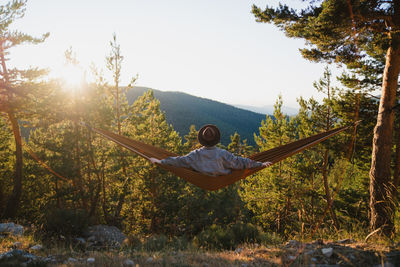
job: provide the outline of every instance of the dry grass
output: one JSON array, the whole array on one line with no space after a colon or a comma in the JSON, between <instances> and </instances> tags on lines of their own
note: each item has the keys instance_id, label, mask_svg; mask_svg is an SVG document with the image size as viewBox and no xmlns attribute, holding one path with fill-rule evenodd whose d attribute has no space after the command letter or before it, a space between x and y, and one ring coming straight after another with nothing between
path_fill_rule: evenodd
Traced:
<instances>
[{"instance_id":1,"label":"dry grass","mask_svg":"<svg viewBox=\"0 0 400 267\"><path fill-rule=\"evenodd\" d=\"M321 243L313 241L306 243L301 243L297 246L291 247L283 244L272 246L244 245L234 251L210 251L200 250L192 247L183 251L174 250L170 248L160 251L153 252L141 250L135 250L128 247L118 250L96 251L88 251L71 246L66 246L62 244L46 244L42 251L29 251L30 246L40 244L30 236L19 237L10 236L0 239L0 253L4 253L15 247L16 242L20 243L18 248L32 253L38 256L46 257L50 256L58 262L46 266L69 266L124 266L124 262L129 259L136 264L132 266L170 266L177 267L192 266L196 267L227 266L236 266L240 267L247 266L312 266L316 264L336 264L350 266L372 266L376 264L384 264L387 260L387 253L395 251L400 255L399 247L390 246L383 241L373 240L367 243L363 242L349 242L348 244L325 240ZM334 247L334 255L328 258L322 254L321 248ZM88 263L87 258L95 258L94 263ZM390 260L395 264L400 263L396 261ZM71 257L75 261L68 261Z\"/></svg>"},{"instance_id":2,"label":"dry grass","mask_svg":"<svg viewBox=\"0 0 400 267\"><path fill-rule=\"evenodd\" d=\"M137 252L128 253L122 252L118 253L114 252L92 252L82 256L82 261L51 265L52 266L123 266L123 263L128 259L132 260L136 266L173 266L177 267L192 266L196 267L215 266L225 267L226 266L279 266L281 263L279 255L280 251L276 249L261 248L257 249L245 249L238 253L231 251L216 252L208 251L183 251L177 252L173 251L155 252L157 253ZM90 257L95 258L95 263L89 265L85 260Z\"/></svg>"}]
</instances>

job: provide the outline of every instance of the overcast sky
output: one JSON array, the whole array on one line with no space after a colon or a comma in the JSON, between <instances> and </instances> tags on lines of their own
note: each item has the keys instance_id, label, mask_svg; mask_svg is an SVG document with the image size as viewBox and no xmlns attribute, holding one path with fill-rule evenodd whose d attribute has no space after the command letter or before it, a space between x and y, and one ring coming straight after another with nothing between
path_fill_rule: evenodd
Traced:
<instances>
[{"instance_id":1,"label":"overcast sky","mask_svg":"<svg viewBox=\"0 0 400 267\"><path fill-rule=\"evenodd\" d=\"M23 32L36 36L50 31L50 36L44 44L24 46L12 51L12 65L20 67L33 66L49 68L52 76L62 76L67 79L75 75L64 64L64 53L70 46L75 53L82 69L88 70L91 63L105 70L105 57L110 51L109 42L115 32L124 57L122 75L122 84L127 84L132 76L140 75L136 85L144 86L165 91L178 91L231 104L260 106L273 104L281 93L286 106L296 106L296 99L300 96L307 98L319 95L311 84L322 76L324 65L310 62L302 58L298 49L304 47L304 41L288 38L273 25L257 23L251 13L252 3L263 8L267 5L276 5L278 1L247 0L112 0L29 0L27 6L26 15L12 26ZM298 5L302 1L288 0L287 3ZM334 72L336 66L331 66Z\"/></svg>"}]
</instances>

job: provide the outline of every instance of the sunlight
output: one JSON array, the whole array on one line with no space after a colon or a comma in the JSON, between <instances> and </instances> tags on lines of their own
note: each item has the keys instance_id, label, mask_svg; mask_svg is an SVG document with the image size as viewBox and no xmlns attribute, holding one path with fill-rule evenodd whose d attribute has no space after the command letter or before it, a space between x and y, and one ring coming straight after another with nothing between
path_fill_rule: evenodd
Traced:
<instances>
[{"instance_id":1,"label":"sunlight","mask_svg":"<svg viewBox=\"0 0 400 267\"><path fill-rule=\"evenodd\" d=\"M60 72L57 76L62 80L66 88L69 90L75 91L79 89L82 85L85 79L84 70L78 66L70 64L67 64L63 66L63 67L60 71Z\"/></svg>"}]
</instances>

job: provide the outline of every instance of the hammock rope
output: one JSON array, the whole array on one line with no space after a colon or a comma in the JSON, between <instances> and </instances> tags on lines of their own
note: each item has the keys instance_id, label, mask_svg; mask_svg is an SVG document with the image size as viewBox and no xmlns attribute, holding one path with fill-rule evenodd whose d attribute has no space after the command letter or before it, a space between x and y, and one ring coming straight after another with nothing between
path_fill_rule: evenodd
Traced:
<instances>
[{"instance_id":1,"label":"hammock rope","mask_svg":"<svg viewBox=\"0 0 400 267\"><path fill-rule=\"evenodd\" d=\"M247 177L248 176L259 171L265 167L261 167L241 170L233 170L231 174L218 176L212 176L200 173L190 169L160 164L156 164L160 167L169 171L191 183L203 189L213 191L227 186ZM257 153L249 157L251 159L262 162L268 162L276 163L284 159L316 145L325 140L348 129L350 126L343 126L302 139L265 151ZM89 129L137 154L145 159L156 158L160 160L169 157L179 156L178 155L163 149L120 135L114 133L109 131L88 126Z\"/></svg>"}]
</instances>

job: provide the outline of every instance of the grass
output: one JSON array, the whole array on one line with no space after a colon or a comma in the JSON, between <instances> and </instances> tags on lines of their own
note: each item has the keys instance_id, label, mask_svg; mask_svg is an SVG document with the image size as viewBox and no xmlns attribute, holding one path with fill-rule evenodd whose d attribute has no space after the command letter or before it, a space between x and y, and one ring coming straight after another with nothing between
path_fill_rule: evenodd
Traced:
<instances>
[{"instance_id":1,"label":"grass","mask_svg":"<svg viewBox=\"0 0 400 267\"><path fill-rule=\"evenodd\" d=\"M358 241L347 244L342 244L324 239L323 246L311 239L297 247L289 247L282 242L278 243L279 239L271 235L266 240L272 243L256 244L244 244L237 247L233 250L224 250L200 249L187 240L180 240L170 243L166 242L164 238L144 240L138 246L138 240L134 241L135 246L129 244L119 249L111 249L99 251L88 250L65 242L53 242L43 243L44 249L40 251L29 251L30 246L42 243L30 234L20 237L10 235L0 239L0 253L4 253L15 247L15 242L20 242L19 248L32 253L38 256L47 257L51 255L56 259L57 263L45 265L31 265L31 267L48 266L124 266L124 262L129 259L134 262L134 266L171 266L175 267L194 266L204 267L209 266L239 266L309 266L317 263L322 264L344 264L350 266L361 264L368 266L385 263L387 259L385 255L391 251L398 251L400 256L400 247L383 239L375 237L368 242ZM331 234L332 240L348 239L361 240L355 238L355 234L344 232ZM329 259L321 253L321 248L333 247L335 252ZM88 263L87 258L95 258L94 263ZM15 261L6 266L18 266ZM396 258L393 264L400 264L400 260ZM69 257L77 261L68 261ZM308 251L314 251L310 255ZM1 261L0 266L3 266Z\"/></svg>"}]
</instances>

